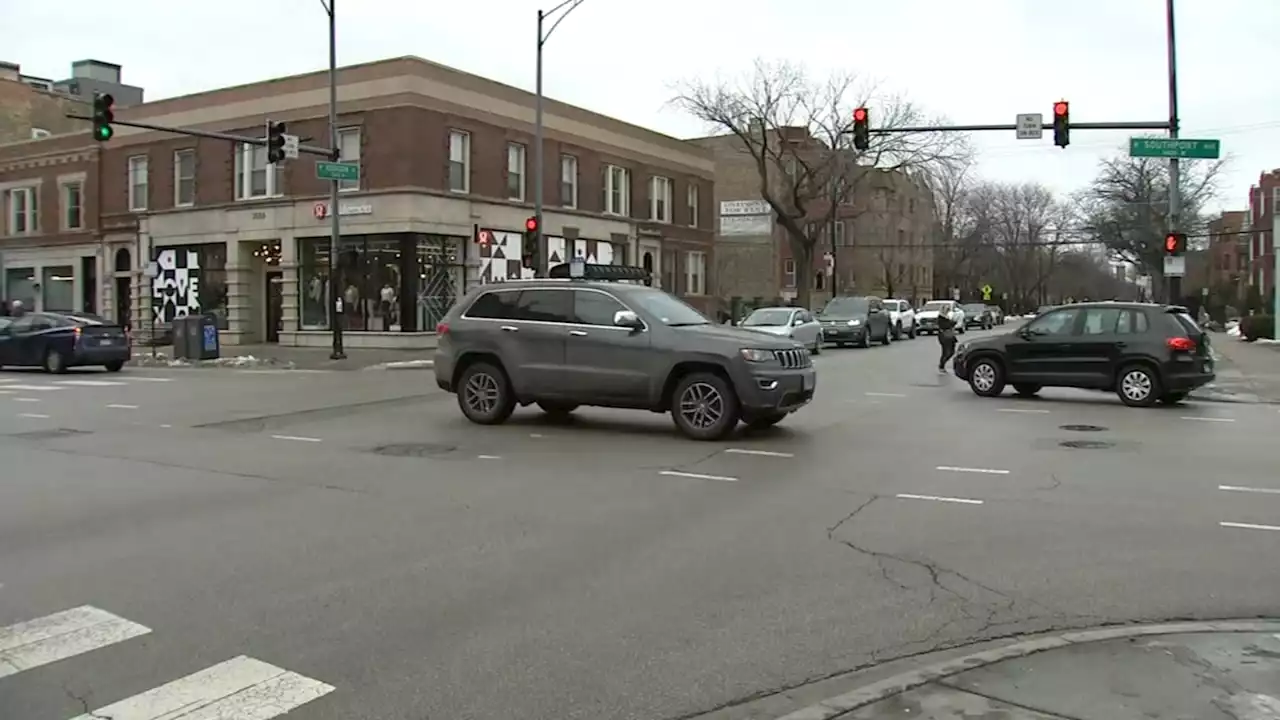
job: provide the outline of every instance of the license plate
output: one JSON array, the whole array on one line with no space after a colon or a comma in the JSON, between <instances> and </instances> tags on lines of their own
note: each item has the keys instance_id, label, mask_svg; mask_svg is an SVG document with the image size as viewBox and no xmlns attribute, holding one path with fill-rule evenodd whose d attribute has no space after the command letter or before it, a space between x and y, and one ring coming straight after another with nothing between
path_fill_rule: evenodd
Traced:
<instances>
[{"instance_id":1,"label":"license plate","mask_svg":"<svg viewBox=\"0 0 1280 720\"><path fill-rule=\"evenodd\" d=\"M815 377L811 375L805 375L803 378L803 390L808 391L814 388L815 381Z\"/></svg>"},{"instance_id":2,"label":"license plate","mask_svg":"<svg viewBox=\"0 0 1280 720\"><path fill-rule=\"evenodd\" d=\"M99 339L99 346L109 346L113 344L115 340L108 338L104 339Z\"/></svg>"}]
</instances>

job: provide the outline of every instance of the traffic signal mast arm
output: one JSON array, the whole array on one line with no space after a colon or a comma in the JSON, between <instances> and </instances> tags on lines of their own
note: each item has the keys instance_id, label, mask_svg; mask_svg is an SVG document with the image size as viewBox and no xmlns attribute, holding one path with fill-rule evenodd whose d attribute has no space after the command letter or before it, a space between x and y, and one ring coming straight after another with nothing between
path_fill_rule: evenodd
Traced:
<instances>
[{"instance_id":1,"label":"traffic signal mast arm","mask_svg":"<svg viewBox=\"0 0 1280 720\"><path fill-rule=\"evenodd\" d=\"M268 138L254 137L185 128L177 128L132 121L114 119L111 124L116 125L169 133L249 144L259 146L267 146ZM334 161L338 160L338 150L330 148L299 144L298 152L322 156ZM89 120L94 120L93 116L69 113L65 116L70 119Z\"/></svg>"},{"instance_id":2,"label":"traffic signal mast arm","mask_svg":"<svg viewBox=\"0 0 1280 720\"><path fill-rule=\"evenodd\" d=\"M992 124L990 125L949 125L884 128L871 127L868 131L872 134L890 134L934 132L968 132L991 131L1017 131L1017 124ZM1166 121L1134 122L1098 122L1090 123L1070 122L1070 128L1084 130L1168 130L1170 123ZM1053 123L1042 123L1042 130L1053 130Z\"/></svg>"}]
</instances>

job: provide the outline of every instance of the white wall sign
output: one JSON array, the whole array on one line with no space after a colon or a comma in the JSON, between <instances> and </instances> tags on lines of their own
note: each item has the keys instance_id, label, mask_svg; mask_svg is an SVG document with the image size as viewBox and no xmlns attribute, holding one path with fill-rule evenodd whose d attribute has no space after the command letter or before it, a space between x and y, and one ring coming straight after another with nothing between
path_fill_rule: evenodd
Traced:
<instances>
[{"instance_id":1,"label":"white wall sign","mask_svg":"<svg viewBox=\"0 0 1280 720\"><path fill-rule=\"evenodd\" d=\"M200 278L199 255L195 251L171 248L159 251L155 264L159 273L152 278L152 305L156 321L164 323L199 312L201 308L199 296Z\"/></svg>"},{"instance_id":2,"label":"white wall sign","mask_svg":"<svg viewBox=\"0 0 1280 720\"><path fill-rule=\"evenodd\" d=\"M771 215L726 215L720 217L720 224L719 235L724 236L772 235L773 219Z\"/></svg>"},{"instance_id":3,"label":"white wall sign","mask_svg":"<svg viewBox=\"0 0 1280 720\"><path fill-rule=\"evenodd\" d=\"M370 203L343 203L339 205L339 216L371 215L374 214L373 207ZM323 219L329 216L329 205L326 203L317 203L313 204L313 214L316 219Z\"/></svg>"},{"instance_id":4,"label":"white wall sign","mask_svg":"<svg viewBox=\"0 0 1280 720\"><path fill-rule=\"evenodd\" d=\"M728 216L771 215L773 210L765 200L732 200L730 201L721 201L720 206L720 216Z\"/></svg>"},{"instance_id":5,"label":"white wall sign","mask_svg":"<svg viewBox=\"0 0 1280 720\"><path fill-rule=\"evenodd\" d=\"M1180 277L1185 276L1186 264L1185 256L1164 256L1164 270L1163 274L1167 277Z\"/></svg>"}]
</instances>

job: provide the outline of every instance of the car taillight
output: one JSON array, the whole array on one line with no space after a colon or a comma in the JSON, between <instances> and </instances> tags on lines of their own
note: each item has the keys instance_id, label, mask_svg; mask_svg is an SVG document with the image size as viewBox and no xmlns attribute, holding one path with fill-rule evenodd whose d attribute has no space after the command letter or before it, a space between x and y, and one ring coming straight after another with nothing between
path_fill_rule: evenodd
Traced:
<instances>
[{"instance_id":1,"label":"car taillight","mask_svg":"<svg viewBox=\"0 0 1280 720\"><path fill-rule=\"evenodd\" d=\"M74 343L78 345L80 342L82 335L82 328L78 327L73 329Z\"/></svg>"},{"instance_id":2,"label":"car taillight","mask_svg":"<svg viewBox=\"0 0 1280 720\"><path fill-rule=\"evenodd\" d=\"M1196 350L1197 346L1196 342L1186 337L1175 337L1166 339L1166 344L1169 349L1173 351L1177 351L1192 352Z\"/></svg>"},{"instance_id":3,"label":"car taillight","mask_svg":"<svg viewBox=\"0 0 1280 720\"><path fill-rule=\"evenodd\" d=\"M444 322L439 322L436 327L436 333L439 335L446 335L449 331L449 327L448 323Z\"/></svg>"}]
</instances>

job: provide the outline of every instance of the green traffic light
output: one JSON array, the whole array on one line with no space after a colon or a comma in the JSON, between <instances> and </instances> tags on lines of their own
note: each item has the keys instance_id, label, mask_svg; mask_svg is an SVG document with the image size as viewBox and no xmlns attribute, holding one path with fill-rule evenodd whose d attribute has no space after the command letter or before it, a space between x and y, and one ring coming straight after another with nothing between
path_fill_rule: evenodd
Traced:
<instances>
[{"instance_id":1,"label":"green traffic light","mask_svg":"<svg viewBox=\"0 0 1280 720\"><path fill-rule=\"evenodd\" d=\"M109 126L97 126L95 129L97 141L105 141L110 140L113 135L113 129Z\"/></svg>"}]
</instances>

